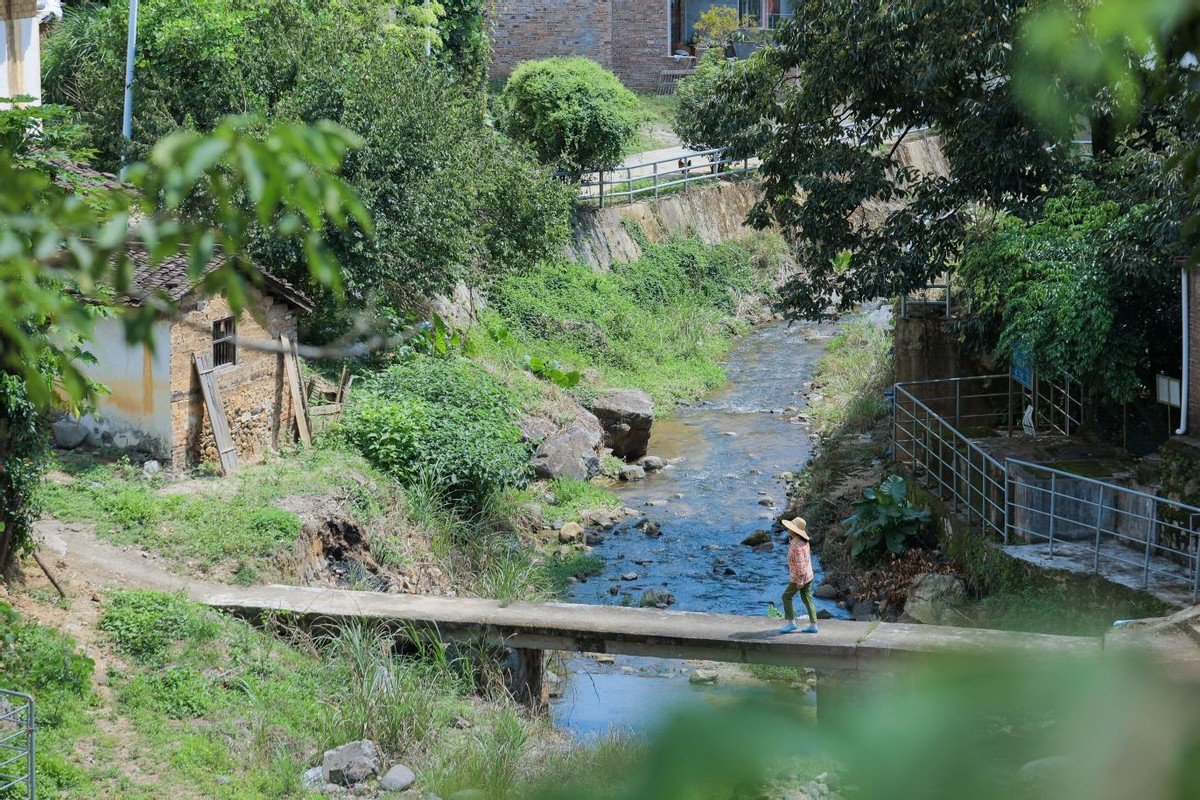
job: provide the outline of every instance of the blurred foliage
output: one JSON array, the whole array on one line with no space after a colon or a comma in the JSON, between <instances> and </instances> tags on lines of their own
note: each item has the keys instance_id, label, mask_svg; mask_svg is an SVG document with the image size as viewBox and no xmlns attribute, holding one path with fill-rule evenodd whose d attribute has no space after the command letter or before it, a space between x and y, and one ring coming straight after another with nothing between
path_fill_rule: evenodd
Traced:
<instances>
[{"instance_id":1,"label":"blurred foliage","mask_svg":"<svg viewBox=\"0 0 1200 800\"><path fill-rule=\"evenodd\" d=\"M1004 800L1021 797L1061 800L1179 800L1200 796L1200 717L1194 689L1166 683L1155 669L1113 657L1108 661L1041 662L1006 658L941 661L890 680L881 676L868 679L822 672L817 684L818 725L795 703L780 702L778 694L765 695L723 706L679 713L651 735L642 756L617 779L582 776L577 785L549 789L538 796L547 800L749 800L753 798L794 796L796 775L803 764L824 760L835 764L835 795L863 800L928 800L935 797Z\"/></svg>"},{"instance_id":2,"label":"blurred foliage","mask_svg":"<svg viewBox=\"0 0 1200 800\"><path fill-rule=\"evenodd\" d=\"M509 78L498 101L498 119L503 130L516 141L528 144L543 163L574 174L590 170L608 170L620 162L627 144L635 136L642 121L640 106L636 96L622 85L617 77L595 62L585 58L571 57L521 63Z\"/></svg>"},{"instance_id":3,"label":"blurred foliage","mask_svg":"<svg viewBox=\"0 0 1200 800\"><path fill-rule=\"evenodd\" d=\"M209 293L226 295L235 314L249 304L251 288L264 281L245 256L252 224L272 227L302 254L306 277L335 295L341 288L337 263L322 239L327 227L372 229L366 212L337 172L347 152L359 142L349 131L328 123L313 128L288 123L253 130L250 121L234 117L221 122L208 137L184 130L164 139L127 174L128 191L74 166L77 158L88 155L78 144L79 131L68 113L53 106L0 111L0 285L0 390L4 393L0 423L0 576L8 572L16 554L28 547L32 503L47 437L36 414L58 404L74 414L85 409L100 388L85 376L82 366L92 360L85 348L97 316L119 317L130 344L150 343L153 323L175 308L166 294L140 296L129 251L142 248L153 264L186 252L188 277ZM184 206L202 196L209 212L203 220L183 213ZM136 305L121 299L138 295Z\"/></svg>"}]
</instances>

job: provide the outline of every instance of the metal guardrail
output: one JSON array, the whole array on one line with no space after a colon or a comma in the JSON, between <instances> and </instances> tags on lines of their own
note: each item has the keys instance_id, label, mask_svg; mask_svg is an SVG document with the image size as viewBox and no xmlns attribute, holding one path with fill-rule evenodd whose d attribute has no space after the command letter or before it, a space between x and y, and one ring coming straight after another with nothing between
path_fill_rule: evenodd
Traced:
<instances>
[{"instance_id":1,"label":"metal guardrail","mask_svg":"<svg viewBox=\"0 0 1200 800\"><path fill-rule=\"evenodd\" d=\"M1005 468L961 431L964 421L991 426L997 414L988 408L998 393L989 389L989 382L1009 379L1002 375L946 381L927 381L895 385L893 408L893 454L932 492L952 503L956 511L965 511L969 525L977 521L998 538L1004 534Z\"/></svg>"},{"instance_id":2,"label":"metal guardrail","mask_svg":"<svg viewBox=\"0 0 1200 800\"><path fill-rule=\"evenodd\" d=\"M624 200L630 204L643 197L657 199L664 193L687 189L690 185L729 178L754 172L759 167L757 158L731 159L726 157L724 147L659 160L627 165L608 170L585 173L580 180L577 202L598 202L599 206ZM559 178L566 179L571 177L564 173L556 173Z\"/></svg>"},{"instance_id":3,"label":"metal guardrail","mask_svg":"<svg viewBox=\"0 0 1200 800\"><path fill-rule=\"evenodd\" d=\"M1007 545L1015 537L1031 543L1046 542L1052 558L1056 547L1091 553L1094 573L1100 571L1101 562L1140 571L1142 588L1148 587L1152 577L1179 582L1182 573L1190 584L1193 603L1200 594L1200 509L1134 489L1011 458L1005 463L1008 476L1004 540ZM1169 569L1172 564L1184 569Z\"/></svg>"},{"instance_id":4,"label":"metal guardrail","mask_svg":"<svg viewBox=\"0 0 1200 800\"><path fill-rule=\"evenodd\" d=\"M931 284L921 291L902 295L900 301L900 316L905 319L910 316L910 308L917 307L942 306L944 317L949 318L952 314L952 294L950 284ZM940 291L941 297L936 296Z\"/></svg>"},{"instance_id":5,"label":"metal guardrail","mask_svg":"<svg viewBox=\"0 0 1200 800\"><path fill-rule=\"evenodd\" d=\"M0 689L0 792L5 792L24 783L28 800L34 800L36 795L35 758L35 716L34 699L29 695Z\"/></svg>"},{"instance_id":6,"label":"metal guardrail","mask_svg":"<svg viewBox=\"0 0 1200 800\"><path fill-rule=\"evenodd\" d=\"M893 455L928 490L1007 545L1015 540L1048 544L1051 557L1057 548L1091 556L1093 572L1099 573L1102 563L1140 571L1142 588L1149 587L1152 577L1189 584L1194 602L1200 597L1200 509L1141 491L1017 459L997 460L968 434L981 430L994 435L1006 420L1013 434L1013 400L1040 396L1044 404L1055 404L1048 415L1061 421L1055 432L1064 433L1077 428L1082 416L1082 400L1072 396L1071 383L1029 392L1006 375L902 383L893 387Z\"/></svg>"}]
</instances>

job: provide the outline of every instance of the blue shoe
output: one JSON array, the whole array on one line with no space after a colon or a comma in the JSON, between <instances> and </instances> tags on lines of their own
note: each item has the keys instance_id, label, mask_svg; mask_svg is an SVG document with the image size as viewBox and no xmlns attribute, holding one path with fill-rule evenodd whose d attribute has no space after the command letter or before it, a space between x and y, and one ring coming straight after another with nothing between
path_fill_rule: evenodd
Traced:
<instances>
[{"instance_id":1,"label":"blue shoe","mask_svg":"<svg viewBox=\"0 0 1200 800\"><path fill-rule=\"evenodd\" d=\"M805 628L800 631L801 633L810 634L815 634L819 632L817 625L813 624ZM796 626L792 626L794 630Z\"/></svg>"},{"instance_id":2,"label":"blue shoe","mask_svg":"<svg viewBox=\"0 0 1200 800\"><path fill-rule=\"evenodd\" d=\"M794 632L799 628L794 623L790 623L780 628L779 629L779 633L784 634Z\"/></svg>"}]
</instances>

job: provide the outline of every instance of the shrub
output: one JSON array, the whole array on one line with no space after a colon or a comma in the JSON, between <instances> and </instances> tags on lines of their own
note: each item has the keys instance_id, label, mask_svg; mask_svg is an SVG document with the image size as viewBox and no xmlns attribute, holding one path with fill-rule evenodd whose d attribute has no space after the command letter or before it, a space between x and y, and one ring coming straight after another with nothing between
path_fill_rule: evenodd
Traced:
<instances>
[{"instance_id":1,"label":"shrub","mask_svg":"<svg viewBox=\"0 0 1200 800\"><path fill-rule=\"evenodd\" d=\"M714 47L723 47L731 42L735 33L742 25L737 8L730 6L713 6L703 12L694 26L694 36L698 42ZM748 19L748 24L753 21Z\"/></svg>"},{"instance_id":2,"label":"shrub","mask_svg":"<svg viewBox=\"0 0 1200 800\"><path fill-rule=\"evenodd\" d=\"M695 149L727 148L727 155L735 159L753 157L763 152L772 132L771 124L764 116L746 113L747 104L729 102L731 96L753 98L754 107L765 107L778 80L777 70L770 62L757 54L749 59L727 62L722 49L713 48L705 52L693 74L680 81L676 93L678 101L673 128L684 144Z\"/></svg>"},{"instance_id":3,"label":"shrub","mask_svg":"<svg viewBox=\"0 0 1200 800\"><path fill-rule=\"evenodd\" d=\"M91 659L77 652L75 644L72 640L50 629L22 621L14 610L7 603L0 602L0 688L33 694L37 703L38 722L54 724L59 699L84 698L90 694L90 682L94 664Z\"/></svg>"},{"instance_id":4,"label":"shrub","mask_svg":"<svg viewBox=\"0 0 1200 800\"><path fill-rule=\"evenodd\" d=\"M884 548L896 554L903 554L910 546L912 540L917 539L930 518L930 511L915 509L907 499L907 486L902 476L894 475L889 477L877 488L869 488L864 491L864 500L855 503L856 513L842 523L849 526L845 536L852 541L852 554L856 557L881 555Z\"/></svg>"},{"instance_id":5,"label":"shrub","mask_svg":"<svg viewBox=\"0 0 1200 800\"><path fill-rule=\"evenodd\" d=\"M372 463L408 486L432 479L445 490L448 501L461 506L479 508L489 496L507 486L522 486L527 482L529 452L514 421L517 403L513 394L475 364L461 358L440 359L416 355L367 380L340 427L344 436Z\"/></svg>"},{"instance_id":6,"label":"shrub","mask_svg":"<svg viewBox=\"0 0 1200 800\"><path fill-rule=\"evenodd\" d=\"M637 98L615 76L593 61L583 58L553 58L542 61L527 62L516 69L505 86L499 102L500 122L508 136L532 146L541 161L575 173L591 169L608 169L620 162L626 145L636 133L641 121Z\"/></svg>"},{"instance_id":7,"label":"shrub","mask_svg":"<svg viewBox=\"0 0 1200 800\"><path fill-rule=\"evenodd\" d=\"M109 633L117 649L141 663L155 665L164 662L170 644L179 640L209 641L218 633L218 624L205 610L190 603L182 597L150 591L128 590L114 593L100 620L99 627Z\"/></svg>"}]
</instances>

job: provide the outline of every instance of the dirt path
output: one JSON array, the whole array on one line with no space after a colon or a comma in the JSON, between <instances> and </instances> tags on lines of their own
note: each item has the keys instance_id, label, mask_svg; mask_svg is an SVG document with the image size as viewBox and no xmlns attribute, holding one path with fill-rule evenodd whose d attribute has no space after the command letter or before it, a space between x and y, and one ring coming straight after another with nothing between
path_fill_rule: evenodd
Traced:
<instances>
[{"instance_id":1,"label":"dirt path","mask_svg":"<svg viewBox=\"0 0 1200 800\"><path fill-rule=\"evenodd\" d=\"M171 592L184 591L191 599L198 600L225 587L218 583L209 583L171 572L165 560L149 552L131 548L123 548L101 540L96 536L94 523L70 523L48 518L37 522L34 533L39 544L39 553L55 573L60 583L70 584L75 590L86 593L101 592L114 586Z\"/></svg>"}]
</instances>

